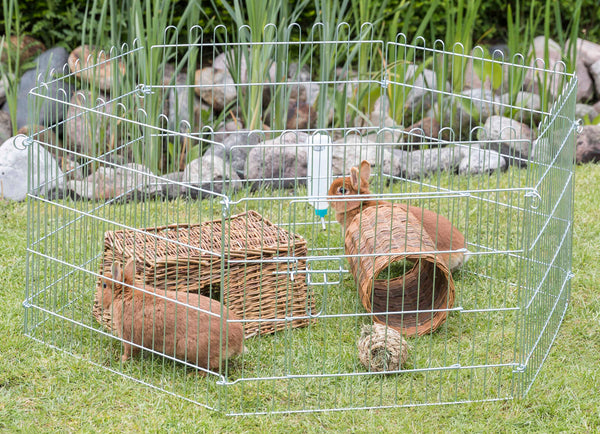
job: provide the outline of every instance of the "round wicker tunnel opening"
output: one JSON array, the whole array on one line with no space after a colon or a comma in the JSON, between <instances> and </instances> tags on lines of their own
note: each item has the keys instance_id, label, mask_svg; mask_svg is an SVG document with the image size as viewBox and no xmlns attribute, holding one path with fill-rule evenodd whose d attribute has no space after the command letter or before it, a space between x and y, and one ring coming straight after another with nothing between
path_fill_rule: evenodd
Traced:
<instances>
[{"instance_id":1,"label":"round wicker tunnel opening","mask_svg":"<svg viewBox=\"0 0 600 434\"><path fill-rule=\"evenodd\" d=\"M454 297L454 283L448 266L436 251L433 241L423 229L418 219L411 214L401 205L381 205L367 208L355 217L346 230L345 243L351 270L357 283L361 301L367 312L382 313L374 316L374 321L387 325L408 336L419 336L434 331L445 322L449 308L453 307ZM395 263L401 263L405 268L401 274L388 279L384 270Z\"/></svg>"}]
</instances>

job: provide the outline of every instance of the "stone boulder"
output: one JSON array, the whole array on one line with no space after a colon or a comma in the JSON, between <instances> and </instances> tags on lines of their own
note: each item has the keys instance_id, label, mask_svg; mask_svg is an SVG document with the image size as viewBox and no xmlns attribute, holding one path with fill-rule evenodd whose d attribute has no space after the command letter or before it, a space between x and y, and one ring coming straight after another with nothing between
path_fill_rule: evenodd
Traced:
<instances>
[{"instance_id":1,"label":"stone boulder","mask_svg":"<svg viewBox=\"0 0 600 434\"><path fill-rule=\"evenodd\" d=\"M401 176L410 179L420 179L431 175L435 173L446 171L450 171L454 172L458 167L463 157L462 150L458 147L446 147L444 148L433 148L417 150L408 152L401 168Z\"/></svg>"},{"instance_id":2,"label":"stone boulder","mask_svg":"<svg viewBox=\"0 0 600 434\"><path fill-rule=\"evenodd\" d=\"M301 132L286 132L280 136L260 143L251 150L248 155L247 178L256 189L263 186L271 186L275 188L290 188L306 184L308 150L307 146L309 139L308 134Z\"/></svg>"},{"instance_id":3,"label":"stone boulder","mask_svg":"<svg viewBox=\"0 0 600 434\"><path fill-rule=\"evenodd\" d=\"M485 123L482 129L478 129L478 138L480 142L481 148L493 150L506 157L508 162L521 165L525 165L530 154L534 137L533 131L526 125L510 118L495 115L490 117Z\"/></svg>"},{"instance_id":4,"label":"stone boulder","mask_svg":"<svg viewBox=\"0 0 600 434\"><path fill-rule=\"evenodd\" d=\"M23 65L32 58L46 50L46 48L44 44L30 36L26 35L19 37L12 35L10 39L11 48L14 49L19 43L19 51L20 63ZM4 40L2 46L2 53L0 57L0 62L6 63L8 59L8 41Z\"/></svg>"},{"instance_id":5,"label":"stone boulder","mask_svg":"<svg viewBox=\"0 0 600 434\"><path fill-rule=\"evenodd\" d=\"M463 156L458 167L458 172L461 174L469 174L474 175L487 173L491 173L497 170L505 170L507 166L506 160L497 152L492 150L482 149L477 145L475 143L474 145L462 147L461 151Z\"/></svg>"},{"instance_id":6,"label":"stone boulder","mask_svg":"<svg viewBox=\"0 0 600 434\"><path fill-rule=\"evenodd\" d=\"M373 164L377 161L378 149L382 148L375 142L370 140L371 136L362 136L358 134L348 134L348 135L333 142L332 151L332 176L344 176L350 174L350 167L358 167L363 160L366 160ZM391 148L387 147L388 151Z\"/></svg>"},{"instance_id":7,"label":"stone boulder","mask_svg":"<svg viewBox=\"0 0 600 434\"><path fill-rule=\"evenodd\" d=\"M576 143L576 160L577 164L581 164L591 162L600 162L600 125L584 125L581 133L577 136Z\"/></svg>"},{"instance_id":8,"label":"stone boulder","mask_svg":"<svg viewBox=\"0 0 600 434\"><path fill-rule=\"evenodd\" d=\"M222 144L215 143L207 150L205 155L214 155L223 159L240 178L246 178L246 162L251 149L264 139L263 135L255 132L241 131L234 133L225 138Z\"/></svg>"},{"instance_id":9,"label":"stone boulder","mask_svg":"<svg viewBox=\"0 0 600 434\"><path fill-rule=\"evenodd\" d=\"M7 98L7 93L6 93L9 87L9 76L7 75L3 75L0 71L0 106L2 106L5 102Z\"/></svg>"},{"instance_id":10,"label":"stone boulder","mask_svg":"<svg viewBox=\"0 0 600 434\"><path fill-rule=\"evenodd\" d=\"M134 163L130 163L122 166L101 166L93 173L83 180L72 180L67 183L67 189L79 197L90 200L113 200L124 201L132 199L139 199L148 195L155 195L162 192L162 188L158 183L156 178L151 171L144 166Z\"/></svg>"},{"instance_id":11,"label":"stone boulder","mask_svg":"<svg viewBox=\"0 0 600 434\"><path fill-rule=\"evenodd\" d=\"M237 78L236 82L243 84L248 83L248 78L246 56L242 55L239 50L231 50L226 53L222 53L215 57L212 66L214 69L218 70L231 72L230 64L236 65L234 69L239 68L238 73L240 77L232 77ZM276 78L276 67L275 63L271 62L270 67L269 65L267 78L260 80L264 82L269 81L274 82Z\"/></svg>"},{"instance_id":12,"label":"stone boulder","mask_svg":"<svg viewBox=\"0 0 600 434\"><path fill-rule=\"evenodd\" d=\"M10 113L4 111L0 111L0 143L3 143L10 138L13 134L12 123Z\"/></svg>"},{"instance_id":13,"label":"stone boulder","mask_svg":"<svg viewBox=\"0 0 600 434\"><path fill-rule=\"evenodd\" d=\"M176 86L168 88L166 96L168 103L168 120L169 118L168 128L174 131L187 132L187 129L183 126L186 123L192 123L193 117L195 117L196 127L200 126L202 120L201 111L211 111L210 106L204 104L199 96L194 93L191 93L191 89L185 85L187 84L187 77L185 73L181 73L176 76L175 81ZM189 106L191 101L192 107Z\"/></svg>"},{"instance_id":14,"label":"stone boulder","mask_svg":"<svg viewBox=\"0 0 600 434\"><path fill-rule=\"evenodd\" d=\"M230 193L241 188L242 184L239 177L236 172L229 167L222 158L210 153L205 153L205 155L194 160L189 163L184 170L182 176L182 181L190 186L187 190L187 194L193 197L205 197L210 196L211 192L222 194Z\"/></svg>"},{"instance_id":15,"label":"stone boulder","mask_svg":"<svg viewBox=\"0 0 600 434\"><path fill-rule=\"evenodd\" d=\"M589 67L595 62L600 60L600 44L599 44L579 38L578 37L576 44L577 54L577 58L581 60L585 66ZM567 42L568 47L569 42Z\"/></svg>"},{"instance_id":16,"label":"stone boulder","mask_svg":"<svg viewBox=\"0 0 600 434\"><path fill-rule=\"evenodd\" d=\"M18 201L25 200L27 193L28 174L31 170L31 192L35 195L46 195L54 189L63 187L63 173L60 169L58 164L51 154L45 150L43 146L35 141L31 141L25 136L19 135L7 139L0 147L0 198ZM31 152L31 164L30 166L28 152Z\"/></svg>"},{"instance_id":17,"label":"stone boulder","mask_svg":"<svg viewBox=\"0 0 600 434\"><path fill-rule=\"evenodd\" d=\"M65 102L69 101L71 94L66 82L62 80L56 80L59 76L68 71L65 67L69 54L63 47L55 47L44 52L35 59L35 67L25 72L20 79L18 90L17 117L17 129L29 124L51 125L62 120L67 110ZM38 89L38 93L45 97L35 97L37 103L36 108L31 114L31 120L29 116L28 95L30 91L38 85L38 74L42 82L51 83ZM4 103L2 110L9 111L8 103Z\"/></svg>"},{"instance_id":18,"label":"stone boulder","mask_svg":"<svg viewBox=\"0 0 600 434\"><path fill-rule=\"evenodd\" d=\"M539 94L524 91L520 91L513 95L506 93L501 96L501 101L506 112L512 111L512 118L518 121L529 125L534 124L538 124L541 120L541 99ZM505 113L497 113L503 115Z\"/></svg>"},{"instance_id":19,"label":"stone boulder","mask_svg":"<svg viewBox=\"0 0 600 434\"><path fill-rule=\"evenodd\" d=\"M92 109L104 113L113 114L114 107L102 94L93 99L90 92L82 90L74 93L70 101L72 105L69 106L67 113L67 119L64 123L64 136L63 145L66 149L88 155L99 155L105 153L108 147L114 148L117 143L117 137L112 135L120 128L110 128L110 118L107 116L102 116L90 111Z\"/></svg>"},{"instance_id":20,"label":"stone boulder","mask_svg":"<svg viewBox=\"0 0 600 434\"><path fill-rule=\"evenodd\" d=\"M226 107L237 99L237 86L233 79L228 71L211 67L206 67L196 72L195 79L195 91L198 96L216 111L220 112Z\"/></svg>"},{"instance_id":21,"label":"stone boulder","mask_svg":"<svg viewBox=\"0 0 600 434\"><path fill-rule=\"evenodd\" d=\"M594 120L599 114L595 107L587 104L577 103L575 110L575 119L583 119L588 118L590 122Z\"/></svg>"}]
</instances>

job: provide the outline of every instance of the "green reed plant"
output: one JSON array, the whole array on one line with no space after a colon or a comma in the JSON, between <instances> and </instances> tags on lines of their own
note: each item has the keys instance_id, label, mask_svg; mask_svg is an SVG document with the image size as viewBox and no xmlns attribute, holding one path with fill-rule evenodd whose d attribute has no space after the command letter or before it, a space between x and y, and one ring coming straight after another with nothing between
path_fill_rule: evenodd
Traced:
<instances>
[{"instance_id":1,"label":"green reed plant","mask_svg":"<svg viewBox=\"0 0 600 434\"><path fill-rule=\"evenodd\" d=\"M472 49L476 18L481 5L481 0L445 0L446 19L446 26L445 43L449 50L458 54L470 54ZM451 82L453 92L460 92L464 84L464 73L467 62L467 57L456 57L450 66Z\"/></svg>"},{"instance_id":2,"label":"green reed plant","mask_svg":"<svg viewBox=\"0 0 600 434\"><path fill-rule=\"evenodd\" d=\"M316 0L314 4L316 15L315 19L316 25L312 28L310 40L319 41L334 41L343 40L343 34L347 35L349 28L343 23L350 10L350 2L346 0L339 1L335 0ZM326 43L318 46L315 58L318 63L317 67L319 80L322 82L317 101L317 129L327 128L329 121L329 113L333 109L335 98L332 100L327 82L336 81L335 73L337 64L342 60L338 56L337 43ZM342 113L337 113L338 118L342 119L346 116ZM331 91L336 93L335 88Z\"/></svg>"},{"instance_id":3,"label":"green reed plant","mask_svg":"<svg viewBox=\"0 0 600 434\"><path fill-rule=\"evenodd\" d=\"M544 37L547 42L551 37L552 33L556 33L556 41L563 49L563 54L562 59L565 63L568 72L574 72L576 68L577 52L577 40L580 31L581 15L583 0L575 0L573 7L574 12L569 21L566 28L563 28L563 20L561 14L560 2L546 0L546 7L544 17Z\"/></svg>"},{"instance_id":4,"label":"green reed plant","mask_svg":"<svg viewBox=\"0 0 600 434\"><path fill-rule=\"evenodd\" d=\"M517 0L515 4L514 14L510 4L506 7L508 8L507 17L507 44L508 50L513 62L517 62L515 55L520 54L524 57L524 61L527 62L531 59L531 52L533 40L541 19L541 15L535 12L539 6L535 0L531 1L529 12L526 19L522 18L521 2ZM522 77L516 73L525 74L522 67L510 69L512 92L521 88L522 82Z\"/></svg>"},{"instance_id":5,"label":"green reed plant","mask_svg":"<svg viewBox=\"0 0 600 434\"><path fill-rule=\"evenodd\" d=\"M233 43L239 43L232 52L227 52L228 66L231 74L238 85L238 106L245 128L250 130L261 129L267 115L271 116L272 126L276 129L283 129L285 125L289 93L280 85L269 86L269 83L281 83L286 81L288 56L286 44L278 45L273 42L289 41L291 33L288 25L297 21L309 0L301 0L292 7L289 2L276 2L265 0L242 1L238 0L229 1L225 0L219 2L231 18L237 29ZM271 91L271 99L263 111L263 95L266 89ZM240 67L243 58L246 65L246 77L242 77ZM271 78L270 69L274 65L276 74ZM219 5L212 0L213 9L219 10ZM239 86L244 80L248 82L249 86Z\"/></svg>"},{"instance_id":6,"label":"green reed plant","mask_svg":"<svg viewBox=\"0 0 600 434\"><path fill-rule=\"evenodd\" d=\"M18 128L17 121L18 85L18 79L21 75L20 48L23 35L22 36L20 14L18 8L18 2L15 0L4 0L2 9L4 15L5 35L0 42L0 58L6 49L6 64L0 61L0 79L6 77L5 83L6 89L5 89L12 127L13 135L17 133ZM11 37L16 35L16 44L12 44Z\"/></svg>"},{"instance_id":7,"label":"green reed plant","mask_svg":"<svg viewBox=\"0 0 600 434\"><path fill-rule=\"evenodd\" d=\"M576 44L579 32L581 13L582 0L576 0L575 7L575 12L566 29L563 29L559 3L550 0L546 0L544 11L544 50L543 59L547 68L551 68L549 52L549 44L552 32L557 32L558 44L561 48L562 52L561 56L568 72L574 72L576 68ZM554 101L554 96L563 86L564 82L550 82L555 78L546 72L541 73L537 72L535 77L538 87L538 92L540 96L542 110L547 112Z\"/></svg>"},{"instance_id":8,"label":"green reed plant","mask_svg":"<svg viewBox=\"0 0 600 434\"><path fill-rule=\"evenodd\" d=\"M144 49L139 52L139 75L143 83L153 88L155 93L148 98L149 102L143 106L148 115L148 121L154 125L163 111L164 100L163 90L165 65L176 56L174 45L177 41L178 32L183 26L198 22L200 11L196 3L190 2L182 14L179 25L174 32L168 33L167 29L173 21L173 10L174 3L169 0L163 0L152 2L145 2L144 8L140 2L133 1L128 20L132 24L133 32L129 37L132 44L134 39L143 41ZM179 170L179 158L164 160L165 153L163 138L155 134L157 130L152 127L145 127L145 143L136 150L142 153L144 164L156 173L164 173L175 169ZM186 63L189 58L196 59L198 48L190 46L184 57L178 60L179 69L174 72L171 83L174 84L177 74ZM191 62L187 72L186 80L193 83L194 66ZM186 142L177 146L188 146ZM164 125L157 124L161 127L164 133ZM180 149L175 153L186 152ZM189 109L194 110L192 104ZM157 47L163 45L162 49Z\"/></svg>"},{"instance_id":9,"label":"green reed plant","mask_svg":"<svg viewBox=\"0 0 600 434\"><path fill-rule=\"evenodd\" d=\"M410 90L410 85L414 84L415 79L422 73L426 65L422 62L418 64L415 56L418 40L430 24L433 17L441 3L441 0L433 0L430 5L427 13L421 21L417 30L409 44L408 48L394 44L389 44L386 56L387 61L382 72L390 81L386 91L390 106L389 113L392 118L399 125L403 125L405 122L407 96ZM402 13L403 20L399 31L406 36L415 14L415 7L412 2L404 6ZM409 68L414 70L409 73ZM405 41L398 40L400 43Z\"/></svg>"},{"instance_id":10,"label":"green reed plant","mask_svg":"<svg viewBox=\"0 0 600 434\"><path fill-rule=\"evenodd\" d=\"M431 60L436 70L446 72L436 74L436 83L432 83L439 91L437 95L437 101L434 105L434 113L440 124L444 125L444 118L449 111L451 120L455 118L458 103L452 98L445 95L446 87L446 78L449 77L452 93L457 94L463 90L465 79L465 72L468 61L468 57L471 53L472 49L476 18L481 4L481 0L446 0L442 3L446 18L446 25L444 41L446 51L457 54L453 56L436 56ZM459 100L458 104L462 104Z\"/></svg>"},{"instance_id":11,"label":"green reed plant","mask_svg":"<svg viewBox=\"0 0 600 434\"><path fill-rule=\"evenodd\" d=\"M116 96L143 83L147 95L140 94L139 107L128 107L129 111L123 116L144 122L144 143L135 143L133 151L135 160L158 174L180 169L181 165L190 149L189 141L173 142L167 145L159 132L165 133L167 126L158 122L164 107L165 91L165 67L168 62L177 59L177 67L168 85L174 85L177 75L187 66L186 83L192 86L198 57L198 48L190 45L181 56L176 51L176 42L198 43L199 32L187 31L188 41L180 41L179 36L184 29L188 30L198 23L200 16L200 6L195 2L190 2L181 12L176 25L172 25L174 18L175 2L164 0L141 2L130 0L119 2L112 0L102 1L94 0L89 2L82 28L82 44L90 44L98 50L108 51L113 47L121 47L125 41L129 48L142 47L136 54L138 62L126 62L127 70L123 80L115 80L111 93ZM188 104L192 131L197 128L193 114L193 104ZM137 108L142 108L146 115L144 119L138 119ZM110 62L113 72L117 77L118 62ZM188 98L193 102L193 92L190 86ZM94 98L97 90L90 88Z\"/></svg>"},{"instance_id":12,"label":"green reed plant","mask_svg":"<svg viewBox=\"0 0 600 434\"><path fill-rule=\"evenodd\" d=\"M393 9L389 9L391 3L387 0L374 1L360 0L352 3L351 14L353 29L353 34L358 35L358 40L383 40L387 33L389 40L396 36L401 11L411 3L406 0L400 1ZM380 71L382 67L384 52L383 46L367 43L358 45L357 75L359 79L367 79L373 76L373 71ZM360 114L370 113L378 95L373 95L372 86L367 83L360 83L356 90L356 105ZM369 27L364 23L370 23Z\"/></svg>"}]
</instances>

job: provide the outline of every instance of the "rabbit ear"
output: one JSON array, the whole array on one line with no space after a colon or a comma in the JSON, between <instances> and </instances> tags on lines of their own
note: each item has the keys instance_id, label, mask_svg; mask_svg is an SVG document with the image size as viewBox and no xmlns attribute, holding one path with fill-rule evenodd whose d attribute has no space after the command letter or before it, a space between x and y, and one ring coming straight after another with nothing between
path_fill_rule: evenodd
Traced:
<instances>
[{"instance_id":1,"label":"rabbit ear","mask_svg":"<svg viewBox=\"0 0 600 434\"><path fill-rule=\"evenodd\" d=\"M370 176L371 174L371 166L369 162L365 160L363 160L360 165L360 170L359 168L360 173L360 177L363 182L367 185L368 185Z\"/></svg>"},{"instance_id":2,"label":"rabbit ear","mask_svg":"<svg viewBox=\"0 0 600 434\"><path fill-rule=\"evenodd\" d=\"M350 173L350 186L357 192L361 191L360 190L360 181L359 172L358 168L354 167L352 167Z\"/></svg>"},{"instance_id":3,"label":"rabbit ear","mask_svg":"<svg viewBox=\"0 0 600 434\"><path fill-rule=\"evenodd\" d=\"M121 268L117 263L113 263L111 270L112 278L117 281L122 281L122 272Z\"/></svg>"},{"instance_id":4,"label":"rabbit ear","mask_svg":"<svg viewBox=\"0 0 600 434\"><path fill-rule=\"evenodd\" d=\"M130 259L127 263L124 270L124 282L129 285L133 285L135 276L135 263L133 259Z\"/></svg>"}]
</instances>

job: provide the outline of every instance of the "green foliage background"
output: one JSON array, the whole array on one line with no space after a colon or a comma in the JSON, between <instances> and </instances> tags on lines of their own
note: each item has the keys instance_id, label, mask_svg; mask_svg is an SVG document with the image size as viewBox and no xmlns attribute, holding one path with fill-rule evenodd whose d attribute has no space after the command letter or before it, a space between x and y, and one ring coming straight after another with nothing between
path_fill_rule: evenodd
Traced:
<instances>
[{"instance_id":1,"label":"green foliage background","mask_svg":"<svg viewBox=\"0 0 600 434\"><path fill-rule=\"evenodd\" d=\"M59 45L71 50L80 44L82 23L86 14L86 2L75 0L19 0L19 5L24 32L43 42L48 47ZM476 21L474 31L475 42L491 43L505 42L507 34L507 11L509 2L514 7L516 3L503 0L487 0L482 2ZM600 41L600 10L596 0L583 0L580 27L583 36L595 41ZM215 0L215 4L218 10L215 14L210 1L197 1L198 6L203 10L198 25L205 27L213 26L212 18L216 15L231 30L234 26L233 21L222 6L221 1ZM434 13L427 31L423 36L428 40L443 38L447 19L446 7L442 5ZM422 19L427 13L432 2L428 0L414 0L410 2L416 13L407 27L409 39L414 35ZM575 0L560 1L562 28L567 27L575 9ZM310 2L298 20L303 28L309 28L314 23L316 15L315 2ZM178 1L174 6L174 19L175 23L187 5L187 2ZM390 14L407 0L391 0L387 6ZM125 20L127 13L124 6L124 15L117 18L124 35L128 30ZM520 2L522 11L528 11L533 0L524 0ZM391 23L393 14L382 24L389 27L393 24L398 24L398 28L402 27L402 13L399 23ZM4 33L4 16L0 20L0 35ZM555 38L558 25L550 29ZM295 5L297 1L289 1L290 8ZM381 4L383 0L373 0L373 3ZM122 0L125 7L129 1ZM347 22L353 19L348 15ZM443 3L449 4L454 2L447 1Z\"/></svg>"}]
</instances>

